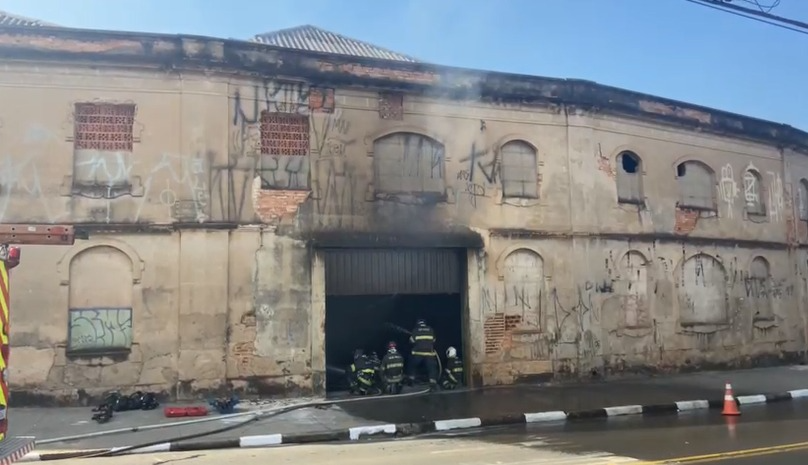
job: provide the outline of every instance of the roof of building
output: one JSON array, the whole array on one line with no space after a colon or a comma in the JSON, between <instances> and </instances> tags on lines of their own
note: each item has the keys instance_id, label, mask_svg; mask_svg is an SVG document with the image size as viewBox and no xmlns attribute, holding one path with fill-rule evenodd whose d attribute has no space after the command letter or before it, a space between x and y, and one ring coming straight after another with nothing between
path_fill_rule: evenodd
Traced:
<instances>
[{"instance_id":1,"label":"roof of building","mask_svg":"<svg viewBox=\"0 0 808 465\"><path fill-rule=\"evenodd\" d=\"M21 26L48 26L53 27L57 25L49 23L36 19L13 14L0 10L0 25Z\"/></svg>"},{"instance_id":2,"label":"roof of building","mask_svg":"<svg viewBox=\"0 0 808 465\"><path fill-rule=\"evenodd\" d=\"M770 144L808 154L808 132L786 125L665 98L608 86L589 81L532 76L452 67L421 62L412 58L309 26L289 29L263 35L251 41L186 35L78 29L47 25L42 22L33 22L43 27L27 27L21 23L0 23L0 57L28 60L85 60L89 53L98 63L157 64L175 69L200 70L216 70L248 76L278 76L295 77L325 87L350 86L397 92L428 93L431 97L465 101L474 100L496 104L514 103L521 106L555 108L562 104L576 110L647 120L682 128ZM310 36L310 41L299 43L301 39ZM40 37L47 37L48 41L34 41Z\"/></svg>"},{"instance_id":3,"label":"roof of building","mask_svg":"<svg viewBox=\"0 0 808 465\"><path fill-rule=\"evenodd\" d=\"M395 61L415 63L420 62L415 58L355 39L351 38L310 25L301 26L255 35L251 41L273 46L306 51Z\"/></svg>"}]
</instances>

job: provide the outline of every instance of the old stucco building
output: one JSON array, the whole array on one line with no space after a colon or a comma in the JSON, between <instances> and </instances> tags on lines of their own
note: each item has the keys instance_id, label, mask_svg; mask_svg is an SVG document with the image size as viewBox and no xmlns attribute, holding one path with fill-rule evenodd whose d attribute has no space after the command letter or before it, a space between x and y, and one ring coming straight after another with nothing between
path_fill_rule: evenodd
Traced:
<instances>
[{"instance_id":1,"label":"old stucco building","mask_svg":"<svg viewBox=\"0 0 808 465\"><path fill-rule=\"evenodd\" d=\"M325 390L327 362L339 365L355 344L377 346L390 336L388 323L410 326L417 313L436 325L443 345L458 344L475 385L519 382L582 374L746 364L797 357L805 348L808 221L808 134L787 126L582 81L532 77L435 66L306 26L242 41L202 37L68 29L24 23L0 27L0 164L0 220L4 223L68 223L89 231L90 239L69 247L24 246L22 265L13 271L12 363L10 374L17 400L80 399L114 388L157 390L184 397L221 388L260 394L288 394Z\"/></svg>"}]
</instances>

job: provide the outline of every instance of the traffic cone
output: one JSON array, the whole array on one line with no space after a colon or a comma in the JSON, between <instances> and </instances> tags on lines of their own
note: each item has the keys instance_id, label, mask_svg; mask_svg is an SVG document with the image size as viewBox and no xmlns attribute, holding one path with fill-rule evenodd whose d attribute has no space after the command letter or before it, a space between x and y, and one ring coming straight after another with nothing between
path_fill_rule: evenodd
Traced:
<instances>
[{"instance_id":1,"label":"traffic cone","mask_svg":"<svg viewBox=\"0 0 808 465\"><path fill-rule=\"evenodd\" d=\"M733 394L731 384L727 383L725 387L724 405L723 408L722 415L727 416L738 416L742 413L739 411L737 403Z\"/></svg>"}]
</instances>

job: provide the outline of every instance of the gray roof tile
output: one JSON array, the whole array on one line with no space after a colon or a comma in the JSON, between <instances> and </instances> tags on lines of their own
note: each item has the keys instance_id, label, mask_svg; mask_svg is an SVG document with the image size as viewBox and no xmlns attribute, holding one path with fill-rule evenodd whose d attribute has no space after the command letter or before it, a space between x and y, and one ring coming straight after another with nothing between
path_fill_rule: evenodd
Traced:
<instances>
[{"instance_id":1,"label":"gray roof tile","mask_svg":"<svg viewBox=\"0 0 808 465\"><path fill-rule=\"evenodd\" d=\"M295 27L256 35L251 41L274 46L299 50L352 56L357 57L371 58L415 63L420 61L414 58L367 43L309 25Z\"/></svg>"},{"instance_id":2,"label":"gray roof tile","mask_svg":"<svg viewBox=\"0 0 808 465\"><path fill-rule=\"evenodd\" d=\"M0 10L0 26L27 26L31 27L44 26L57 26L54 24L45 22L40 20L12 14Z\"/></svg>"}]
</instances>

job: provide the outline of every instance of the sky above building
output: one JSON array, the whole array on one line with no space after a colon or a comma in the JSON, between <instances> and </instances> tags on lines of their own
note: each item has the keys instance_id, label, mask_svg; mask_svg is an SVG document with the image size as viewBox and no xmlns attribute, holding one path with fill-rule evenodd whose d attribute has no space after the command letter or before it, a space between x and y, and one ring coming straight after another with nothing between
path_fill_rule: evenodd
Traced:
<instances>
[{"instance_id":1,"label":"sky above building","mask_svg":"<svg viewBox=\"0 0 808 465\"><path fill-rule=\"evenodd\" d=\"M808 87L804 76L808 69L808 36L680 0L264 0L140 0L127 2L111 0L0 0L0 10L70 27L189 34L246 39L263 32L309 24L393 50L431 63L551 77L584 79L788 124L808 131ZM774 14L808 22L808 0L781 0ZM764 5L775 0L758 0Z\"/></svg>"}]
</instances>

